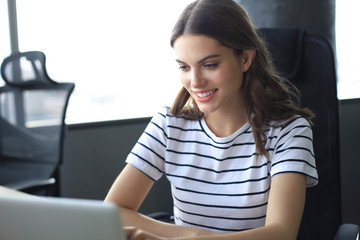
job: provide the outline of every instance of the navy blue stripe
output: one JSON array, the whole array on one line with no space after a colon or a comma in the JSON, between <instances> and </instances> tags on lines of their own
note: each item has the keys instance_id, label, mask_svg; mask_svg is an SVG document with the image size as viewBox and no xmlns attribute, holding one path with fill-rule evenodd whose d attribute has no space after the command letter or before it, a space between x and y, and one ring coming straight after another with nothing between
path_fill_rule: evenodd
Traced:
<instances>
[{"instance_id":1,"label":"navy blue stripe","mask_svg":"<svg viewBox=\"0 0 360 240\"><path fill-rule=\"evenodd\" d=\"M298 116L294 118L289 120L289 121L285 123L285 125L281 127L281 131L285 128L287 127L294 122L299 119L300 119L304 118L302 116Z\"/></svg>"},{"instance_id":2,"label":"navy blue stripe","mask_svg":"<svg viewBox=\"0 0 360 240\"><path fill-rule=\"evenodd\" d=\"M266 138L270 140L278 138L278 136L269 136Z\"/></svg>"},{"instance_id":3,"label":"navy blue stripe","mask_svg":"<svg viewBox=\"0 0 360 240\"><path fill-rule=\"evenodd\" d=\"M289 150L294 150L294 149L298 150L302 150L307 151L311 154L311 156L315 158L315 156L310 149L302 147L288 147L290 148L280 149L282 150L278 150L274 153L276 154Z\"/></svg>"},{"instance_id":4,"label":"navy blue stripe","mask_svg":"<svg viewBox=\"0 0 360 240\"><path fill-rule=\"evenodd\" d=\"M310 129L312 128L308 125L299 125L295 126L295 127L291 129L280 137L278 140L278 142L284 137L291 133L291 131L292 131L298 128L310 128Z\"/></svg>"},{"instance_id":5,"label":"navy blue stripe","mask_svg":"<svg viewBox=\"0 0 360 240\"><path fill-rule=\"evenodd\" d=\"M166 118L166 115L160 112L157 113L162 116L164 118Z\"/></svg>"},{"instance_id":6,"label":"navy blue stripe","mask_svg":"<svg viewBox=\"0 0 360 240\"><path fill-rule=\"evenodd\" d=\"M247 193L238 194L234 193L233 194L217 193L203 192L192 190L176 187L175 188L180 191L189 192L197 194L207 195L216 196L236 197L250 196L255 195L261 195L267 193L270 189L270 187L267 189L263 191Z\"/></svg>"},{"instance_id":7,"label":"navy blue stripe","mask_svg":"<svg viewBox=\"0 0 360 240\"><path fill-rule=\"evenodd\" d=\"M202 132L202 130L200 129L186 129L175 126L169 125L166 126L169 128L171 128L186 132L190 132L194 131L197 132Z\"/></svg>"},{"instance_id":8,"label":"navy blue stripe","mask_svg":"<svg viewBox=\"0 0 360 240\"><path fill-rule=\"evenodd\" d=\"M154 168L161 173L163 173L163 171L153 164L139 155L133 152L129 153L134 155L148 164Z\"/></svg>"},{"instance_id":9,"label":"navy blue stripe","mask_svg":"<svg viewBox=\"0 0 360 240\"><path fill-rule=\"evenodd\" d=\"M159 143L165 148L166 148L166 145L163 143L158 139L149 133L147 132L143 132L153 139Z\"/></svg>"},{"instance_id":10,"label":"navy blue stripe","mask_svg":"<svg viewBox=\"0 0 360 240\"><path fill-rule=\"evenodd\" d=\"M190 140L182 140L170 137L168 137L166 132L160 126L154 122L152 122L150 123L156 126L156 127L162 131L167 139L170 140L183 143L194 143L204 145L211 146L218 149L228 149L235 146L242 146L251 145L255 145L255 142L250 142L234 144L227 147L222 147L211 145L213 144L198 141ZM174 128L181 129L185 131L185 130L181 128L173 127ZM200 131L202 130L198 130L196 131ZM148 133L147 133L148 135L150 134ZM170 127L172 126L167 126ZM191 131L193 131L192 129Z\"/></svg>"},{"instance_id":11,"label":"navy blue stripe","mask_svg":"<svg viewBox=\"0 0 360 240\"><path fill-rule=\"evenodd\" d=\"M159 114L165 118L167 117L176 118L180 118L182 119L189 120L187 119L182 116L174 116L170 114L166 113L167 114L164 114L160 112L157 113ZM165 107L163 107L169 110L171 108L167 106Z\"/></svg>"},{"instance_id":12,"label":"navy blue stripe","mask_svg":"<svg viewBox=\"0 0 360 240\"><path fill-rule=\"evenodd\" d=\"M136 143L142 146L150 151L160 158L165 161L165 158L161 156L150 148L144 144L140 142L138 142Z\"/></svg>"},{"instance_id":13,"label":"navy blue stripe","mask_svg":"<svg viewBox=\"0 0 360 240\"><path fill-rule=\"evenodd\" d=\"M251 133L252 135L252 131L249 131L250 128L251 130L251 127L249 127L243 132L234 137L233 139L227 142L218 142L216 141L209 135L208 134L205 130L201 123L200 119L199 122L199 123L202 130L208 138L212 140L214 143L219 144L227 144L233 142L235 139L244 134L247 134Z\"/></svg>"},{"instance_id":14,"label":"navy blue stripe","mask_svg":"<svg viewBox=\"0 0 360 240\"><path fill-rule=\"evenodd\" d=\"M168 138L167 134L159 125L154 122L149 122L152 124L162 131L166 138Z\"/></svg>"},{"instance_id":15,"label":"navy blue stripe","mask_svg":"<svg viewBox=\"0 0 360 240\"><path fill-rule=\"evenodd\" d=\"M169 137L168 139L174 141L184 143L192 143L204 145L210 146L219 149L228 149L232 147L240 146L255 145L255 142L249 142L234 144L227 147L223 147L212 145L211 143L207 143L198 141L190 140L182 140L174 138Z\"/></svg>"},{"instance_id":16,"label":"navy blue stripe","mask_svg":"<svg viewBox=\"0 0 360 240\"><path fill-rule=\"evenodd\" d=\"M156 123L154 122L149 122L154 125L164 133L165 137L169 140L185 143L193 143L205 145L220 149L228 149L235 146L256 145L255 144L255 142L241 143L236 144L226 147L222 147L211 145L213 144L198 141L186 140L182 140L174 138L168 137L166 132ZM187 129L171 126L166 126L168 127L178 129L183 131L187 131ZM202 133L202 130L196 129L191 129L188 131L201 131ZM149 133L146 132L149 136L154 137L149 134ZM154 139L161 143L160 141L155 138Z\"/></svg>"},{"instance_id":17,"label":"navy blue stripe","mask_svg":"<svg viewBox=\"0 0 360 240\"><path fill-rule=\"evenodd\" d=\"M190 212L183 210L176 205L174 203L174 207L175 207L181 212L189 215L202 217L207 218L215 219L232 220L238 221L255 220L261 219L265 217L266 217L266 215L264 216L248 217L246 218L235 217L231 217L217 216L207 215L196 213Z\"/></svg>"},{"instance_id":18,"label":"navy blue stripe","mask_svg":"<svg viewBox=\"0 0 360 240\"><path fill-rule=\"evenodd\" d=\"M295 135L292 137L297 138L304 138L310 140L312 143L313 141L314 140L310 137L301 135Z\"/></svg>"},{"instance_id":19,"label":"navy blue stripe","mask_svg":"<svg viewBox=\"0 0 360 240\"><path fill-rule=\"evenodd\" d=\"M194 223L186 221L178 217L175 218L187 224L199 227L211 229L219 231L224 231L237 232L247 230L249 229L231 229L221 228L210 226L199 224Z\"/></svg>"},{"instance_id":20,"label":"navy blue stripe","mask_svg":"<svg viewBox=\"0 0 360 240\"><path fill-rule=\"evenodd\" d=\"M246 171L250 169L256 169L261 168L265 166L267 166L268 163L267 162L261 165L257 166L251 166L246 168L232 169L221 170L217 170L210 168L201 167L196 165L186 164L182 164L166 161L165 162L166 164L173 165L181 167L187 167L194 168L198 169L212 172L217 173L235 172L240 171Z\"/></svg>"},{"instance_id":21,"label":"navy blue stripe","mask_svg":"<svg viewBox=\"0 0 360 240\"><path fill-rule=\"evenodd\" d=\"M275 165L286 162L300 162L304 163L313 168L316 169L316 166L313 165L308 162L308 161L300 159L286 159L279 161L271 165L271 167L275 166Z\"/></svg>"},{"instance_id":22,"label":"navy blue stripe","mask_svg":"<svg viewBox=\"0 0 360 240\"><path fill-rule=\"evenodd\" d=\"M244 155L228 157L222 159L207 155L195 153L193 152L181 152L168 149L166 151L181 155L193 155L201 157L208 158L218 161L222 161L227 160L239 158L250 158L250 157L258 155L256 152L250 155Z\"/></svg>"},{"instance_id":23,"label":"navy blue stripe","mask_svg":"<svg viewBox=\"0 0 360 240\"><path fill-rule=\"evenodd\" d=\"M307 136L301 135L294 135L293 138L303 138L311 141L312 142L313 142L312 138ZM285 144L287 143L285 142L283 143L280 144L281 145L276 146L276 148L280 148ZM277 144L279 144L279 143L278 141Z\"/></svg>"},{"instance_id":24,"label":"navy blue stripe","mask_svg":"<svg viewBox=\"0 0 360 240\"><path fill-rule=\"evenodd\" d=\"M261 178L249 179L241 181L225 182L215 182L207 181L200 179L198 179L186 176L182 176L173 174L166 173L167 177L169 177L180 178L203 183L217 185L226 185L239 184L243 184L249 182L258 182L263 181L268 179L268 175L264 177Z\"/></svg>"}]
</instances>

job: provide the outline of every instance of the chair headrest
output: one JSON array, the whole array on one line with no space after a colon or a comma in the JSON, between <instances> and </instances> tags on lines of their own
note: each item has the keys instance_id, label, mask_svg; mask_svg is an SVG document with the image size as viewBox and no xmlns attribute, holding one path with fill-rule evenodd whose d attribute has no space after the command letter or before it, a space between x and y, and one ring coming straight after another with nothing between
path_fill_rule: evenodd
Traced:
<instances>
[{"instance_id":1,"label":"chair headrest","mask_svg":"<svg viewBox=\"0 0 360 240\"><path fill-rule=\"evenodd\" d=\"M290 80L294 78L300 68L303 38L305 33L304 30L298 29L285 29L275 28L271 29L263 28L264 29L259 29L261 34L266 42L268 49L272 55L275 66L279 72Z\"/></svg>"},{"instance_id":2,"label":"chair headrest","mask_svg":"<svg viewBox=\"0 0 360 240\"><path fill-rule=\"evenodd\" d=\"M39 51L30 51L28 52L23 52L15 53L4 59L4 60L1 66L1 73L2 77L7 84L20 87L30 85L35 83L36 84L52 83L53 82L48 76L46 71L45 60L46 58L44 53Z\"/></svg>"}]
</instances>

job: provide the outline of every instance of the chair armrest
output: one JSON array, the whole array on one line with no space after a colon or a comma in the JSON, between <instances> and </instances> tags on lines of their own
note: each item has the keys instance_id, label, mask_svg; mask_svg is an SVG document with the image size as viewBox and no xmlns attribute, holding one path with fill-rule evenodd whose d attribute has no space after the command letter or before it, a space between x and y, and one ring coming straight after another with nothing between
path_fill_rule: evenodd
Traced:
<instances>
[{"instance_id":1,"label":"chair armrest","mask_svg":"<svg viewBox=\"0 0 360 240\"><path fill-rule=\"evenodd\" d=\"M33 194L39 191L44 190L47 192L55 185L56 181L53 177L49 179L32 179L6 184L4 186L15 190L31 194Z\"/></svg>"},{"instance_id":2,"label":"chair armrest","mask_svg":"<svg viewBox=\"0 0 360 240\"><path fill-rule=\"evenodd\" d=\"M359 236L360 227L358 225L354 224L341 224L335 236L334 240L358 240L360 239Z\"/></svg>"}]
</instances>

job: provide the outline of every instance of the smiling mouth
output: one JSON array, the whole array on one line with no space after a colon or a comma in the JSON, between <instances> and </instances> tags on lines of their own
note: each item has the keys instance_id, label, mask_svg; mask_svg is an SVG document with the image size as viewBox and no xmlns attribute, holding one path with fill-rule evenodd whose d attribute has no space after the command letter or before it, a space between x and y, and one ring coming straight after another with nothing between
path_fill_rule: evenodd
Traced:
<instances>
[{"instance_id":1,"label":"smiling mouth","mask_svg":"<svg viewBox=\"0 0 360 240\"><path fill-rule=\"evenodd\" d=\"M198 97L203 98L204 98L212 94L218 90L216 89L206 92L200 92L202 93L199 92L195 93Z\"/></svg>"}]
</instances>

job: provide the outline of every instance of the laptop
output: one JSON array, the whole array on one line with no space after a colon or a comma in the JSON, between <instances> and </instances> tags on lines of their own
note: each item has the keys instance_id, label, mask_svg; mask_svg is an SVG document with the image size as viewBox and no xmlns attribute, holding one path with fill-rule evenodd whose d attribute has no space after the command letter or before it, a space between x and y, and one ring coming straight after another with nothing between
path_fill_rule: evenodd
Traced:
<instances>
[{"instance_id":1,"label":"laptop","mask_svg":"<svg viewBox=\"0 0 360 240\"><path fill-rule=\"evenodd\" d=\"M0 240L85 240L125 240L125 234L123 230L120 214L116 205L112 203L105 203L99 200L85 200L65 198L38 197L0 196Z\"/></svg>"}]
</instances>

